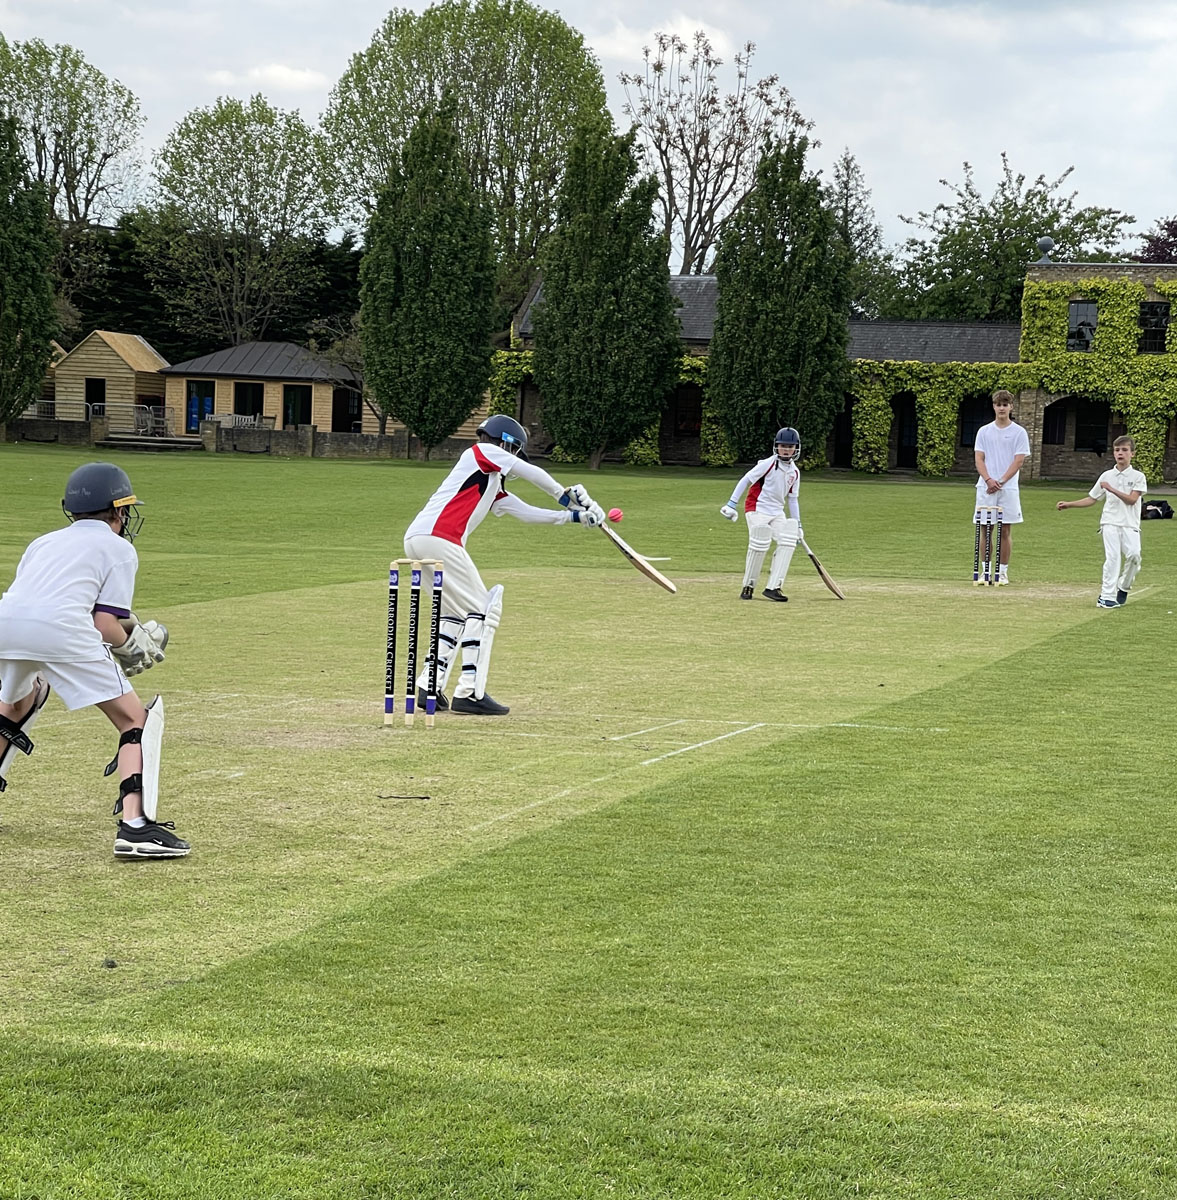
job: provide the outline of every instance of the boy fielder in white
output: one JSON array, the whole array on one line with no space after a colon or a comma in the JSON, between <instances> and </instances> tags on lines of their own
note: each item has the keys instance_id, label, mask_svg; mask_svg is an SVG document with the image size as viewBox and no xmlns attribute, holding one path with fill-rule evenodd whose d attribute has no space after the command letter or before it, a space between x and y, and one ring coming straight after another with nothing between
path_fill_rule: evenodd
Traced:
<instances>
[{"instance_id":1,"label":"boy fielder in white","mask_svg":"<svg viewBox=\"0 0 1177 1200\"><path fill-rule=\"evenodd\" d=\"M1106 552L1097 607L1114 608L1124 605L1141 564L1141 546L1140 529L1142 498L1147 492L1146 476L1130 465L1136 445L1131 437L1121 436L1114 440L1113 450L1116 466L1102 473L1087 496L1077 501L1059 501L1057 510L1092 506L1102 498L1104 505L1099 524Z\"/></svg>"},{"instance_id":2,"label":"boy fielder in white","mask_svg":"<svg viewBox=\"0 0 1177 1200\"><path fill-rule=\"evenodd\" d=\"M733 522L738 520L738 504L746 489L748 494L744 504L749 541L745 570L740 599L751 600L767 552L773 541L777 543L763 596L784 603L788 598L781 591L796 544L803 535L800 524L799 495L800 472L796 462L800 451L800 439L796 428L784 427L775 436L773 454L759 462L739 480L730 499L720 510L722 516ZM789 507L789 518L784 515L786 499Z\"/></svg>"},{"instance_id":3,"label":"boy fielder in white","mask_svg":"<svg viewBox=\"0 0 1177 1200\"><path fill-rule=\"evenodd\" d=\"M1012 421L1011 413L1014 400L1012 393L1000 389L991 396L995 420L978 430L974 446L975 465L979 475L973 524L989 521L993 514L980 512L983 507L1001 507L1002 531L998 586L1009 585L1008 570L1012 547L1012 525L1024 522L1020 503L1019 472L1031 449L1025 428ZM989 577L990 564L986 561L981 578Z\"/></svg>"},{"instance_id":4,"label":"boy fielder in white","mask_svg":"<svg viewBox=\"0 0 1177 1200\"><path fill-rule=\"evenodd\" d=\"M601 525L605 515L580 484L566 489L549 474L526 459L527 433L515 419L499 414L488 418L477 428L479 442L462 453L444 482L409 526L404 539L405 554L411 558L441 560L444 570L437 674L438 708L462 714L503 715L510 710L485 692L493 638L501 619L503 591L501 584L487 590L466 548L466 540L488 514L512 516L527 523ZM524 479L560 502L560 510L533 507L506 491L508 478ZM443 693L459 642L461 647L461 675L448 704ZM430 664L417 676L418 700L423 705Z\"/></svg>"},{"instance_id":5,"label":"boy fielder in white","mask_svg":"<svg viewBox=\"0 0 1177 1200\"><path fill-rule=\"evenodd\" d=\"M139 623L130 610L138 561L132 542L143 522L128 476L111 463L90 463L76 469L68 479L62 506L71 524L34 540L21 558L13 583L0 599L0 792L18 754L30 754L34 746L29 734L54 687L70 711L94 704L120 732L117 754L105 774L119 773L120 786L114 814L121 815L114 844L115 856L127 858L169 858L187 855L191 846L173 833L174 823L155 821L162 709L159 696L146 709L125 678L163 661L168 631L156 622Z\"/></svg>"}]
</instances>

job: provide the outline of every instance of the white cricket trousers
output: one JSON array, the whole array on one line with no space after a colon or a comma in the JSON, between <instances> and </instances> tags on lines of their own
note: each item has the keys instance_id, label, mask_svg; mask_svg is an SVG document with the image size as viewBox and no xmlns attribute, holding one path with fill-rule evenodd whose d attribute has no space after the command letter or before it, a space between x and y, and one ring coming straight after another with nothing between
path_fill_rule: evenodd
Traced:
<instances>
[{"instance_id":1,"label":"white cricket trousers","mask_svg":"<svg viewBox=\"0 0 1177 1200\"><path fill-rule=\"evenodd\" d=\"M1101 586L1101 599L1116 600L1117 590L1129 591L1138 573L1141 563L1141 539L1139 530L1117 525L1104 524L1101 529L1105 552Z\"/></svg>"}]
</instances>

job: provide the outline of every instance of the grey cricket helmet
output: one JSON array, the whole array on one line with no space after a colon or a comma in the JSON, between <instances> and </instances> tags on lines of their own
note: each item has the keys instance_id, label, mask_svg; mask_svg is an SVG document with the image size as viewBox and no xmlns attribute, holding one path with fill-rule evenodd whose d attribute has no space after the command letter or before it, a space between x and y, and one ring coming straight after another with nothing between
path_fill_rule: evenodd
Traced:
<instances>
[{"instance_id":1,"label":"grey cricket helmet","mask_svg":"<svg viewBox=\"0 0 1177 1200\"><path fill-rule=\"evenodd\" d=\"M72 521L76 516L104 512L112 508L123 513L122 535L132 542L142 525L142 517L138 512L139 502L126 471L115 464L104 462L91 462L83 465L74 470L68 478L62 503L63 511Z\"/></svg>"}]
</instances>

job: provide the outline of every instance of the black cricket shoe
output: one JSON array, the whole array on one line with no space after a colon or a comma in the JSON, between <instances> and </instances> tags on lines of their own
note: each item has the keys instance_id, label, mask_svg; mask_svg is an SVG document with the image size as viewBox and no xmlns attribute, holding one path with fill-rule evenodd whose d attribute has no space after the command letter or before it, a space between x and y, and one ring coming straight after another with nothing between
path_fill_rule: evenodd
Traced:
<instances>
[{"instance_id":1,"label":"black cricket shoe","mask_svg":"<svg viewBox=\"0 0 1177 1200\"><path fill-rule=\"evenodd\" d=\"M473 696L463 697L455 696L449 706L451 712L456 714L479 715L506 715L509 711L509 706L503 705L494 700L490 695L486 694L480 699Z\"/></svg>"},{"instance_id":2,"label":"black cricket shoe","mask_svg":"<svg viewBox=\"0 0 1177 1200\"><path fill-rule=\"evenodd\" d=\"M754 595L754 590L752 586L744 586L741 591L740 595L740 599L745 600L752 600Z\"/></svg>"},{"instance_id":3,"label":"black cricket shoe","mask_svg":"<svg viewBox=\"0 0 1177 1200\"><path fill-rule=\"evenodd\" d=\"M124 858L170 858L186 856L190 851L190 844L174 834L174 823L148 821L141 828L134 828L120 820L117 828L113 855Z\"/></svg>"},{"instance_id":4,"label":"black cricket shoe","mask_svg":"<svg viewBox=\"0 0 1177 1200\"><path fill-rule=\"evenodd\" d=\"M440 712L448 710L450 706L448 700L444 694L438 693L435 698L436 700L436 711ZM426 712L426 708L427 696L424 690L418 689L417 694L417 710L421 712Z\"/></svg>"},{"instance_id":5,"label":"black cricket shoe","mask_svg":"<svg viewBox=\"0 0 1177 1200\"><path fill-rule=\"evenodd\" d=\"M781 592L779 588L765 588L762 594L768 599L779 602L787 602L789 598Z\"/></svg>"},{"instance_id":6,"label":"black cricket shoe","mask_svg":"<svg viewBox=\"0 0 1177 1200\"><path fill-rule=\"evenodd\" d=\"M1126 604L1128 597L1128 590L1118 589L1116 596L1116 600L1118 605L1122 606Z\"/></svg>"}]
</instances>

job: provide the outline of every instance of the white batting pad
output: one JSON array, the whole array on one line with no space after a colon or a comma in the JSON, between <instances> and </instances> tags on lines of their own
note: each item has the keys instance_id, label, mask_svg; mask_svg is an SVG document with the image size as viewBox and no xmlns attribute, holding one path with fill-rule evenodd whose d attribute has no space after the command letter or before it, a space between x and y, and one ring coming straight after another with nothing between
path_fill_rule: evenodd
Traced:
<instances>
[{"instance_id":1,"label":"white batting pad","mask_svg":"<svg viewBox=\"0 0 1177 1200\"><path fill-rule=\"evenodd\" d=\"M142 761L142 798L144 817L154 822L158 809L160 760L164 727L164 708L161 695L157 695L147 707L147 718L144 724L141 741Z\"/></svg>"}]
</instances>

